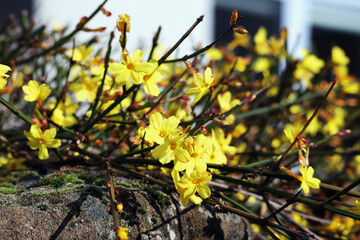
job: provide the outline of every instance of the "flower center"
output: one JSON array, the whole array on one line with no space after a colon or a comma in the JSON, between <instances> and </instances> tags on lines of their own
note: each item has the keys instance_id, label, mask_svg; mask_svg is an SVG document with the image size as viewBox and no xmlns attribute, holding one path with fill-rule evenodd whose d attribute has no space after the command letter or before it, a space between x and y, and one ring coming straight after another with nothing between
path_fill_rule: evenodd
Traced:
<instances>
[{"instance_id":1,"label":"flower center","mask_svg":"<svg viewBox=\"0 0 360 240\"><path fill-rule=\"evenodd\" d=\"M134 70L134 64L130 63L131 64L127 64L127 68L130 70Z\"/></svg>"},{"instance_id":2,"label":"flower center","mask_svg":"<svg viewBox=\"0 0 360 240\"><path fill-rule=\"evenodd\" d=\"M198 184L200 182L199 179L196 178L192 180L193 185L194 184Z\"/></svg>"},{"instance_id":3,"label":"flower center","mask_svg":"<svg viewBox=\"0 0 360 240\"><path fill-rule=\"evenodd\" d=\"M149 80L150 79L150 75L146 75L143 77L143 81L145 81L145 82Z\"/></svg>"},{"instance_id":4,"label":"flower center","mask_svg":"<svg viewBox=\"0 0 360 240\"><path fill-rule=\"evenodd\" d=\"M198 155L199 154L195 152L191 154L191 156L192 158L196 158Z\"/></svg>"},{"instance_id":5,"label":"flower center","mask_svg":"<svg viewBox=\"0 0 360 240\"><path fill-rule=\"evenodd\" d=\"M38 139L38 141L40 144L44 144L45 142L46 141L42 138Z\"/></svg>"},{"instance_id":6,"label":"flower center","mask_svg":"<svg viewBox=\"0 0 360 240\"><path fill-rule=\"evenodd\" d=\"M170 145L170 149L173 150L175 150L177 148L177 144L175 143L171 143Z\"/></svg>"},{"instance_id":7,"label":"flower center","mask_svg":"<svg viewBox=\"0 0 360 240\"><path fill-rule=\"evenodd\" d=\"M161 130L159 134L160 137L163 138L166 136L166 131L162 130Z\"/></svg>"}]
</instances>

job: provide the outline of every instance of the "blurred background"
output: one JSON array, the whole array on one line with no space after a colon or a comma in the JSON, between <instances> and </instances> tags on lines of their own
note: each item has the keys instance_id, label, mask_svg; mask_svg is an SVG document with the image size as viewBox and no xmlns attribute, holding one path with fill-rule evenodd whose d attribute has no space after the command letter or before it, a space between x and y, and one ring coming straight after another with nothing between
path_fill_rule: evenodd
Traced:
<instances>
[{"instance_id":1,"label":"blurred background","mask_svg":"<svg viewBox=\"0 0 360 240\"><path fill-rule=\"evenodd\" d=\"M319 57L326 60L330 57L332 46L339 45L351 59L350 68L350 73L360 75L360 21L360 0L354 0L221 0L185 0L179 1L157 0L148 1L144 0L125 1L121 0L109 0L104 7L113 13L109 18L100 14L89 23L88 27L93 28L107 26L108 32L115 29L116 19L119 14L128 13L131 17L131 31L129 35L127 48L131 52L137 48L145 49L151 46L152 38L160 25L162 26L160 41L167 48L171 47L193 23L199 15L205 14L204 21L195 29L189 38L185 41L176 54L180 56L191 53L199 45L205 46L229 27L229 20L232 10L236 8L243 17L240 23L248 30L250 34L254 35L260 26L265 26L270 34L278 35L281 28L286 27L289 31L289 40L288 44L290 52L300 58L302 48L311 49L317 53ZM74 28L82 16L87 16L103 1L99 0L67 0L57 1L35 0L19 0L15 1L7 1L0 10L0 21L5 22L10 13L14 13L17 18L21 18L21 12L24 8L40 23L53 27L54 23ZM75 39L78 43L89 38L93 33L83 33ZM228 35L223 41L230 41L232 36ZM104 33L104 41L108 40L108 34Z\"/></svg>"}]
</instances>

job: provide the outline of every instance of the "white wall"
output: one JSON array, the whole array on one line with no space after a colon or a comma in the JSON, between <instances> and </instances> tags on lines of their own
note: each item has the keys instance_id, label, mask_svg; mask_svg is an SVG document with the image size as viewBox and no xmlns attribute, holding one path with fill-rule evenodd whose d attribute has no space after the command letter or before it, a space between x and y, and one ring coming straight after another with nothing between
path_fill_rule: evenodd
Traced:
<instances>
[{"instance_id":1,"label":"white wall","mask_svg":"<svg viewBox=\"0 0 360 240\"><path fill-rule=\"evenodd\" d=\"M131 52L140 47L144 49L151 47L153 36L156 32L160 24L162 28L159 42L170 48L195 21L200 15L205 14L204 20L193 32L180 48L180 56L191 53L192 47L200 43L204 46L211 42L214 30L213 23L213 12L214 4L213 0L184 0L180 1L162 0L109 0L105 5L105 9L112 12L112 17L107 17L100 12L95 18L88 23L87 27L94 28L104 26L108 27L106 33L98 34L104 37L104 43L108 41L110 31L115 29L117 19L118 15L126 13L130 15L131 19L131 30L128 39L127 49ZM56 21L63 25L70 25L70 29L74 29L81 17L90 15L103 1L99 0L63 0L59 1L39 0L34 0L34 15L36 20L40 23L45 23L52 27L52 23ZM77 44L83 40L90 38L94 34L82 32L80 36L76 37ZM113 45L119 48L118 40L119 34L116 30L116 38Z\"/></svg>"}]
</instances>

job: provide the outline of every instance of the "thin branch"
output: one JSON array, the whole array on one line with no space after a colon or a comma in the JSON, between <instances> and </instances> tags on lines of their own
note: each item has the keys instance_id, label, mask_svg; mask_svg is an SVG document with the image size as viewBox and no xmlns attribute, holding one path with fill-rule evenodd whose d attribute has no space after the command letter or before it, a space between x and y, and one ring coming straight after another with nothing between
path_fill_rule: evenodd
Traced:
<instances>
[{"instance_id":1,"label":"thin branch","mask_svg":"<svg viewBox=\"0 0 360 240\"><path fill-rule=\"evenodd\" d=\"M190 27L187 31L175 44L158 62L158 66L159 65L163 64L172 52L176 50L179 46L189 35L202 20L203 20L204 16L205 15L200 15L202 16L198 17L194 24Z\"/></svg>"},{"instance_id":2,"label":"thin branch","mask_svg":"<svg viewBox=\"0 0 360 240\"><path fill-rule=\"evenodd\" d=\"M104 2L87 18L83 21L79 23L76 27L71 33L57 41L53 46L49 48L44 50L41 52L31 56L28 58L17 61L14 63L18 66L32 61L60 47L66 43L76 34L83 29L86 24L98 13L107 1L108 0L104 0Z\"/></svg>"}]
</instances>

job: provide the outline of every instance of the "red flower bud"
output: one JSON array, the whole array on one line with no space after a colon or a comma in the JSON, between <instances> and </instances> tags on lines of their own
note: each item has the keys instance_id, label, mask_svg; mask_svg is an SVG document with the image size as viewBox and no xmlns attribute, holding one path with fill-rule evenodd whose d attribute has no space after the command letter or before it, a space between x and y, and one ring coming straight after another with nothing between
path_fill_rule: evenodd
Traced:
<instances>
[{"instance_id":1,"label":"red flower bud","mask_svg":"<svg viewBox=\"0 0 360 240\"><path fill-rule=\"evenodd\" d=\"M238 13L236 9L232 12L232 14L230 20L230 26L234 26L236 24L238 17Z\"/></svg>"},{"instance_id":2,"label":"red flower bud","mask_svg":"<svg viewBox=\"0 0 360 240\"><path fill-rule=\"evenodd\" d=\"M102 13L108 17L112 15L113 14L109 11L108 11L103 7L101 7L101 9Z\"/></svg>"}]
</instances>

